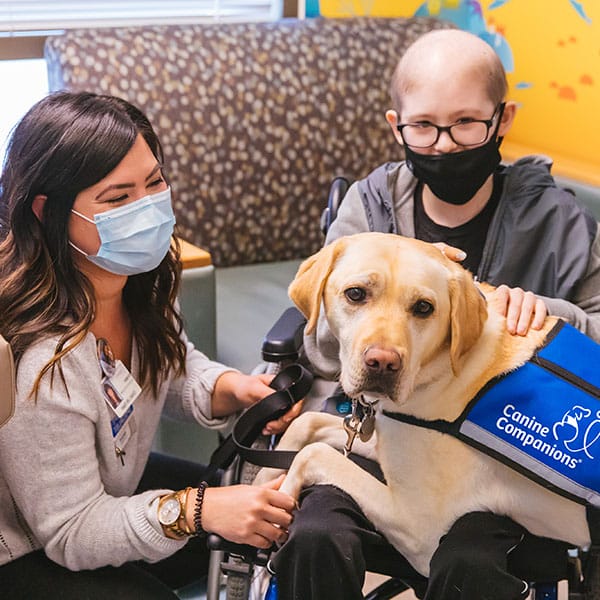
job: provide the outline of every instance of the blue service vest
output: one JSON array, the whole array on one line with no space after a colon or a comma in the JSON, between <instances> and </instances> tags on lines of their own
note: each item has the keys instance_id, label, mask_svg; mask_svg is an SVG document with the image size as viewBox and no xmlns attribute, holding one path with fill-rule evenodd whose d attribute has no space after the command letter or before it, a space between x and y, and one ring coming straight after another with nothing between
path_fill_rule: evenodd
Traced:
<instances>
[{"instance_id":1,"label":"blue service vest","mask_svg":"<svg viewBox=\"0 0 600 600\"><path fill-rule=\"evenodd\" d=\"M452 422L441 420L423 420L409 415L384 411L384 415L400 421L450 434L506 464L546 487L579 503L600 507L600 345L563 321L559 321L530 360L521 367L489 381L469 403L459 418Z\"/></svg>"}]
</instances>

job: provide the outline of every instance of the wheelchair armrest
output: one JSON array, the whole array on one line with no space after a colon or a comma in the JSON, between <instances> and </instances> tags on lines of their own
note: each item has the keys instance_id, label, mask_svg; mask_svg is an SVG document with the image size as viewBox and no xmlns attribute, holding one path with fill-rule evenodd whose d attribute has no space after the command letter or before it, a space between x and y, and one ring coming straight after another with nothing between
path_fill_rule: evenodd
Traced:
<instances>
[{"instance_id":1,"label":"wheelchair armrest","mask_svg":"<svg viewBox=\"0 0 600 600\"><path fill-rule=\"evenodd\" d=\"M242 557L246 560L260 566L265 566L269 559L271 552L271 548L265 550L245 544L238 544L227 540L216 534L210 533L207 538L207 545L210 550L220 550L230 554Z\"/></svg>"},{"instance_id":2,"label":"wheelchair armrest","mask_svg":"<svg viewBox=\"0 0 600 600\"><path fill-rule=\"evenodd\" d=\"M352 183L350 179L344 176L336 176L333 180L329 192L327 205L321 215L321 220L320 224L322 233L326 235L331 225L336 218L339 210L340 205L345 195Z\"/></svg>"},{"instance_id":3,"label":"wheelchair armrest","mask_svg":"<svg viewBox=\"0 0 600 600\"><path fill-rule=\"evenodd\" d=\"M263 341L262 348L262 356L264 361L271 362L275 362L294 361L298 359L300 350L303 343L303 333L306 322L305 318L296 307L291 307L285 310L266 335Z\"/></svg>"}]
</instances>

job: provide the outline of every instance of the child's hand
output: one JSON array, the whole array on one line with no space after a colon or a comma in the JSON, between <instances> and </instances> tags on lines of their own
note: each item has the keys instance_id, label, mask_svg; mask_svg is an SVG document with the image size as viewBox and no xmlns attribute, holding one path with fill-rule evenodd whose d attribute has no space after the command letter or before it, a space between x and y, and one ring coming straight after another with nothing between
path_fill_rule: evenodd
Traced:
<instances>
[{"instance_id":1,"label":"child's hand","mask_svg":"<svg viewBox=\"0 0 600 600\"><path fill-rule=\"evenodd\" d=\"M501 285L492 291L485 293L489 306L494 310L506 317L506 325L509 333L525 336L530 327L535 330L541 329L548 313L544 301L531 292L518 288L511 288L505 285Z\"/></svg>"},{"instance_id":2,"label":"child's hand","mask_svg":"<svg viewBox=\"0 0 600 600\"><path fill-rule=\"evenodd\" d=\"M465 259L467 255L464 251L457 248L449 245L443 242L436 242L432 244L436 247L448 258L456 262L461 262Z\"/></svg>"},{"instance_id":3,"label":"child's hand","mask_svg":"<svg viewBox=\"0 0 600 600\"><path fill-rule=\"evenodd\" d=\"M293 404L291 408L283 415L278 419L267 423L262 432L263 435L270 435L283 433L294 419L300 415L304 400L299 400Z\"/></svg>"}]
</instances>

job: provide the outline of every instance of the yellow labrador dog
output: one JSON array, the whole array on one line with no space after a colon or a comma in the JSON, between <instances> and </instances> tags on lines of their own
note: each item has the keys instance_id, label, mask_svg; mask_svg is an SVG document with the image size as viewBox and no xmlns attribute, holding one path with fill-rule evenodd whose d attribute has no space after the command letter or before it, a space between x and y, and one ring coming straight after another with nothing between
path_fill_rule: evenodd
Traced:
<instances>
[{"instance_id":1,"label":"yellow labrador dog","mask_svg":"<svg viewBox=\"0 0 600 600\"><path fill-rule=\"evenodd\" d=\"M508 515L535 534L564 540L583 547L591 542L584 507L552 492L453 437L382 416L379 411L400 412L428 420L439 419L454 421L485 382L526 362L557 320L548 318L544 328L522 337L508 334L503 317L491 310L468 272L429 244L391 234L365 233L339 239L302 263L288 294L308 319L307 330L314 329L322 306L332 332L340 342L341 383L348 396L377 400L376 431L376 453L387 483L380 482L336 451L347 441L338 417L322 413L306 413L294 421L280 442L279 449L299 450L281 489L297 498L302 487L314 484L335 484L354 498L371 522L423 575L428 575L430 560L441 537L462 514L482 510ZM258 476L263 480L273 475L273 470L263 470Z\"/></svg>"}]
</instances>

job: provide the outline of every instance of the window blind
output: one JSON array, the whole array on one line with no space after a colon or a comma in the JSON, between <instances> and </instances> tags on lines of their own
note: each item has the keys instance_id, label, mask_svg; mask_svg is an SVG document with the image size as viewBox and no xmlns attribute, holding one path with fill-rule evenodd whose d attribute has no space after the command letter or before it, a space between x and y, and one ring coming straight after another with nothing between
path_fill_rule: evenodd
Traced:
<instances>
[{"instance_id":1,"label":"window blind","mask_svg":"<svg viewBox=\"0 0 600 600\"><path fill-rule=\"evenodd\" d=\"M218 20L249 20L256 21L277 19L281 14L282 0L75 0L0 0L0 32L16 35L23 32L59 30L78 27L121 26L143 24L164 24L194 22L208 22Z\"/></svg>"}]
</instances>

